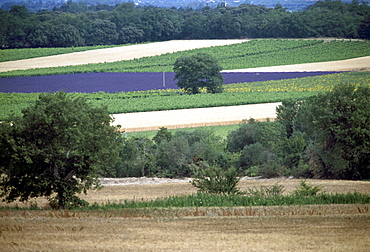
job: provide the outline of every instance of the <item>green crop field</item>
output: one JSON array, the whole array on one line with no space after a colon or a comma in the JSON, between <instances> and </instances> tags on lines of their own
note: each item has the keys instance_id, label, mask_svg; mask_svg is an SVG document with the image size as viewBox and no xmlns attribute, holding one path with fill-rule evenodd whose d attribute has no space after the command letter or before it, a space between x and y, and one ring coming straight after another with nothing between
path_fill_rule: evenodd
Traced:
<instances>
[{"instance_id":1,"label":"green crop field","mask_svg":"<svg viewBox=\"0 0 370 252\"><path fill-rule=\"evenodd\" d=\"M19 60L32 58L43 57L62 54L78 52L92 50L108 48L123 46L126 46L130 44L124 45L103 45L95 46L73 47L65 47L67 48L62 47L48 48L30 48L10 49L6 49L0 50L0 62Z\"/></svg>"},{"instance_id":2,"label":"green crop field","mask_svg":"<svg viewBox=\"0 0 370 252\"><path fill-rule=\"evenodd\" d=\"M108 63L91 64L75 66L60 67L12 71L0 73L0 77L31 76L36 76L66 74L93 72L160 72L164 71L171 72L175 61L178 57L200 52L210 54L217 58L220 64L224 70L272 66L307 63L321 62L347 59L370 55L370 43L363 41L339 41L325 42L322 40L294 40L267 39L263 40L253 40L245 43L197 49L166 54L158 56L140 58L138 59Z\"/></svg>"},{"instance_id":3,"label":"green crop field","mask_svg":"<svg viewBox=\"0 0 370 252\"><path fill-rule=\"evenodd\" d=\"M167 110L195 108L239 105L265 103L270 102L279 102L291 99L303 99L318 93L331 90L334 86L349 82L358 85L370 85L370 72L349 72L337 74L273 81L231 84L224 85L225 92L216 94L207 94L203 93L195 95L185 95L179 94L179 90L172 89L130 92L107 93L101 92L89 94L90 93L70 93L69 96L82 96L96 106L103 105L107 106L110 113L114 114L121 113ZM28 94L22 93L0 93L0 120L5 119L12 111L18 115L22 108L27 107L38 98L38 93L32 93Z\"/></svg>"}]
</instances>

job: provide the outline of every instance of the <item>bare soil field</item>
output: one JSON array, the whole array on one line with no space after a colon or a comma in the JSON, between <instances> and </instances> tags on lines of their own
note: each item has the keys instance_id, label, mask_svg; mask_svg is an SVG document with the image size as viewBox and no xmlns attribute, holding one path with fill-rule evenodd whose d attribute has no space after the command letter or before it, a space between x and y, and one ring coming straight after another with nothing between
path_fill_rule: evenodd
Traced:
<instances>
[{"instance_id":1,"label":"bare soil field","mask_svg":"<svg viewBox=\"0 0 370 252\"><path fill-rule=\"evenodd\" d=\"M22 211L0 210L0 245L2 251L361 251L370 251L370 220L369 205L312 205L310 206L240 207L230 208L197 208L142 210L128 209L100 211L55 211L51 210L35 211ZM188 183L189 179L128 178L124 179L106 179L102 182L107 185L101 191L90 191L85 199L91 202L117 202L127 199L147 200L171 195L195 193L195 189ZM355 191L365 193L369 192L370 182L353 181L309 180L310 184L323 186L327 192L342 192ZM279 184L284 185L287 193L293 191L300 181L296 179L253 179L245 177L239 184L242 189L255 186Z\"/></svg>"}]
</instances>

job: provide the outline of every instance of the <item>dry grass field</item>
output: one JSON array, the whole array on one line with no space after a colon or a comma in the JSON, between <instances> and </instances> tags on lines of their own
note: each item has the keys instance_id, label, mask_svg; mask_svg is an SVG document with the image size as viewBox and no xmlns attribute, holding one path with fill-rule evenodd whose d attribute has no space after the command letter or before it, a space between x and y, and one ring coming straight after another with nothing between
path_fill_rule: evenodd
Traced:
<instances>
[{"instance_id":1,"label":"dry grass field","mask_svg":"<svg viewBox=\"0 0 370 252\"><path fill-rule=\"evenodd\" d=\"M145 209L130 209L99 211L78 211L30 210L24 211L0 210L0 251L370 251L370 205L314 205L312 206L297 206L209 208L158 209L149 211ZM90 192L83 198L90 202L119 202L126 199L146 200L174 195L194 194L195 190L189 183L178 180L125 179L121 184L105 186L102 190ZM370 182L327 180L309 180L310 184L323 186L326 192L352 192L369 193ZM292 192L301 180L295 179L275 179L263 180L242 180L239 185L242 190L255 186L280 184L285 186L285 193ZM36 202L41 206L43 200Z\"/></svg>"}]
</instances>

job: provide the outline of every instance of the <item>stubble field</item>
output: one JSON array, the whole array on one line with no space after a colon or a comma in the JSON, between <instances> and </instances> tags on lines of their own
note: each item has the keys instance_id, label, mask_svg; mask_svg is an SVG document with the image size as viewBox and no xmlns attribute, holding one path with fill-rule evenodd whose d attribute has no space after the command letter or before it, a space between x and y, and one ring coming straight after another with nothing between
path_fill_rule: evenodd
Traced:
<instances>
[{"instance_id":1,"label":"stubble field","mask_svg":"<svg viewBox=\"0 0 370 252\"><path fill-rule=\"evenodd\" d=\"M269 206L222 208L140 209L131 209L96 211L56 211L48 209L41 210L0 210L0 245L3 251L368 251L370 247L369 235L370 231L370 205L366 205L320 205L298 206ZM195 193L195 190L187 180L179 180L140 178L117 180L110 179L102 182L107 185L101 190L88 192L83 198L91 203L120 202L127 200L148 200L175 195L185 195ZM310 184L323 186L323 190L330 193L340 193L351 192L368 193L370 188L369 182L328 180L309 180ZM244 178L240 183L240 189L278 184L284 185L285 193L291 193L299 183L299 179L263 179L255 180ZM47 202L41 199L36 202L42 207Z\"/></svg>"}]
</instances>

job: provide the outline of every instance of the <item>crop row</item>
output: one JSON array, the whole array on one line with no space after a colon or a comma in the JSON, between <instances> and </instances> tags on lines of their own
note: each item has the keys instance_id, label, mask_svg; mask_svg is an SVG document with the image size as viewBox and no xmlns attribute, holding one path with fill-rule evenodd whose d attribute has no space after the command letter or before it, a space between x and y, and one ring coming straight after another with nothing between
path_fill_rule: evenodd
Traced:
<instances>
[{"instance_id":1,"label":"crop row","mask_svg":"<svg viewBox=\"0 0 370 252\"><path fill-rule=\"evenodd\" d=\"M336 60L341 60L370 55L370 43L361 41L338 41L326 42L319 40L286 40L272 39L270 40L253 40L249 42L238 44L197 49L166 54L158 56L148 57L131 60L108 63L91 64L76 66L23 70L0 73L0 77L27 76L36 76L79 73L96 72L160 72L164 71L169 72L173 71L173 64L177 58L199 52L210 54L217 58L222 68L226 70L294 64L331 61Z\"/></svg>"},{"instance_id":2,"label":"crop row","mask_svg":"<svg viewBox=\"0 0 370 252\"><path fill-rule=\"evenodd\" d=\"M178 109L183 109L201 107L226 106L272 102L278 102L290 99L303 99L316 93L331 90L336 85L348 82L358 85L366 85L370 86L370 72L350 72L346 73L283 80L260 82L244 83L224 85L225 93L212 94L184 95L180 93L178 89L170 89L128 92L107 93L103 92L99 92L90 94L86 93L68 93L73 97L82 96L96 106L103 105L108 106L109 113L121 113ZM38 98L38 93L0 93L0 120L5 119L13 110L16 114L20 114L21 109L33 103Z\"/></svg>"}]
</instances>

